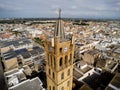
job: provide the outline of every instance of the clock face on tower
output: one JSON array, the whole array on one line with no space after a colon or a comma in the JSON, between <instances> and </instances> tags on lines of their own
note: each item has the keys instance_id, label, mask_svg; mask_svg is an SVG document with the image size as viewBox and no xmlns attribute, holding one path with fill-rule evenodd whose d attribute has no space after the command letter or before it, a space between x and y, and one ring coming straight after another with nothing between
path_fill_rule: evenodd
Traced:
<instances>
[{"instance_id":1,"label":"clock face on tower","mask_svg":"<svg viewBox=\"0 0 120 90\"><path fill-rule=\"evenodd\" d=\"M54 49L51 47L49 47L49 50L52 51Z\"/></svg>"},{"instance_id":2,"label":"clock face on tower","mask_svg":"<svg viewBox=\"0 0 120 90\"><path fill-rule=\"evenodd\" d=\"M64 52L67 52L68 48L66 46L64 49Z\"/></svg>"}]
</instances>

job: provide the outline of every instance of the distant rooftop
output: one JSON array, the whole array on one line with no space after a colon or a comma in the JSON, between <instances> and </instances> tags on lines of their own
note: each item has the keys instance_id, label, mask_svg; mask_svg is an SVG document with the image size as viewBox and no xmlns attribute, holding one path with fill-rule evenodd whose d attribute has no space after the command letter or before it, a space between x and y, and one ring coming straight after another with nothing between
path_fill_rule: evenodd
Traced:
<instances>
[{"instance_id":1,"label":"distant rooftop","mask_svg":"<svg viewBox=\"0 0 120 90\"><path fill-rule=\"evenodd\" d=\"M31 42L31 40L27 38L23 38L25 39L21 39L10 41L1 41L0 44L1 42L0 46L1 48L6 47L12 45L16 47L21 45L30 44Z\"/></svg>"}]
</instances>

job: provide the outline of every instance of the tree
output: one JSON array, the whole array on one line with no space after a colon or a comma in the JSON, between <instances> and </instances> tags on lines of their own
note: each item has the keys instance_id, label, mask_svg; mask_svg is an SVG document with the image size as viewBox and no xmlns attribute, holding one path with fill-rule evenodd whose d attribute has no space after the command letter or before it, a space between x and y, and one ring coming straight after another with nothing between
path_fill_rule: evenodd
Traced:
<instances>
[{"instance_id":1,"label":"tree","mask_svg":"<svg viewBox=\"0 0 120 90\"><path fill-rule=\"evenodd\" d=\"M12 35L13 33L16 37L21 34L23 33L19 31L12 31Z\"/></svg>"}]
</instances>

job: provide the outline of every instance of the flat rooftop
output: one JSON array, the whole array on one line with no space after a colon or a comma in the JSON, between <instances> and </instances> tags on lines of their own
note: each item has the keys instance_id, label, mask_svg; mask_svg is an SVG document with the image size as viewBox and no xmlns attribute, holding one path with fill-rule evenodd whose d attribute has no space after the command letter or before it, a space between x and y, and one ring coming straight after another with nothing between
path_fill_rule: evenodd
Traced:
<instances>
[{"instance_id":1,"label":"flat rooftop","mask_svg":"<svg viewBox=\"0 0 120 90\"><path fill-rule=\"evenodd\" d=\"M18 55L14 52L16 51L10 50L8 51L4 53L3 52L4 60L8 60L12 58L14 58Z\"/></svg>"},{"instance_id":2,"label":"flat rooftop","mask_svg":"<svg viewBox=\"0 0 120 90\"><path fill-rule=\"evenodd\" d=\"M120 73L119 73L115 75L110 83L115 86L115 87L120 88Z\"/></svg>"},{"instance_id":3,"label":"flat rooftop","mask_svg":"<svg viewBox=\"0 0 120 90\"><path fill-rule=\"evenodd\" d=\"M31 58L29 57L34 56L44 53L44 52L43 48L36 46L32 48L30 49L32 50L25 49L27 48L20 49L15 51L17 55L22 55L24 59Z\"/></svg>"},{"instance_id":4,"label":"flat rooftop","mask_svg":"<svg viewBox=\"0 0 120 90\"><path fill-rule=\"evenodd\" d=\"M84 82L91 86L94 86L92 85L93 83L92 82L99 77L99 75L95 73L91 74L93 75L88 75L87 77L83 79Z\"/></svg>"},{"instance_id":5,"label":"flat rooftop","mask_svg":"<svg viewBox=\"0 0 120 90\"><path fill-rule=\"evenodd\" d=\"M25 48L17 50L13 51L15 50L10 50L4 53L3 54L4 60L9 60L9 59L17 57L17 55L23 55L21 56L25 59L32 57L30 56L34 56L44 53L44 49L40 47L36 46L34 47L30 50L29 50Z\"/></svg>"},{"instance_id":6,"label":"flat rooftop","mask_svg":"<svg viewBox=\"0 0 120 90\"><path fill-rule=\"evenodd\" d=\"M92 67L87 66L82 69L76 66L73 67L77 69L80 71L85 74L86 73L93 68L90 68Z\"/></svg>"},{"instance_id":7,"label":"flat rooftop","mask_svg":"<svg viewBox=\"0 0 120 90\"><path fill-rule=\"evenodd\" d=\"M85 73L92 69L93 68L86 66L88 67L86 67L81 70L84 74Z\"/></svg>"},{"instance_id":8,"label":"flat rooftop","mask_svg":"<svg viewBox=\"0 0 120 90\"><path fill-rule=\"evenodd\" d=\"M73 70L73 75L75 79L78 79L83 76L83 75L78 72L79 71Z\"/></svg>"},{"instance_id":9,"label":"flat rooftop","mask_svg":"<svg viewBox=\"0 0 120 90\"><path fill-rule=\"evenodd\" d=\"M8 89L11 90L42 90L43 89L42 84L42 83L38 77L32 79L31 80L29 79L20 83L19 84L14 86Z\"/></svg>"}]
</instances>

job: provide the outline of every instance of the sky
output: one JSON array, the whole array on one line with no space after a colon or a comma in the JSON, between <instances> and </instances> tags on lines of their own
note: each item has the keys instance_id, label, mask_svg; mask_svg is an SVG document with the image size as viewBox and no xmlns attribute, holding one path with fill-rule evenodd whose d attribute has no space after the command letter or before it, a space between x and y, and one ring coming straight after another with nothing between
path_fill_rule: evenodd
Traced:
<instances>
[{"instance_id":1,"label":"sky","mask_svg":"<svg viewBox=\"0 0 120 90\"><path fill-rule=\"evenodd\" d=\"M58 9L61 8L62 12L62 17L69 18L105 18L116 19L120 19L120 0L0 0L0 18L42 18L46 17L50 18L54 18L58 17Z\"/></svg>"}]
</instances>

